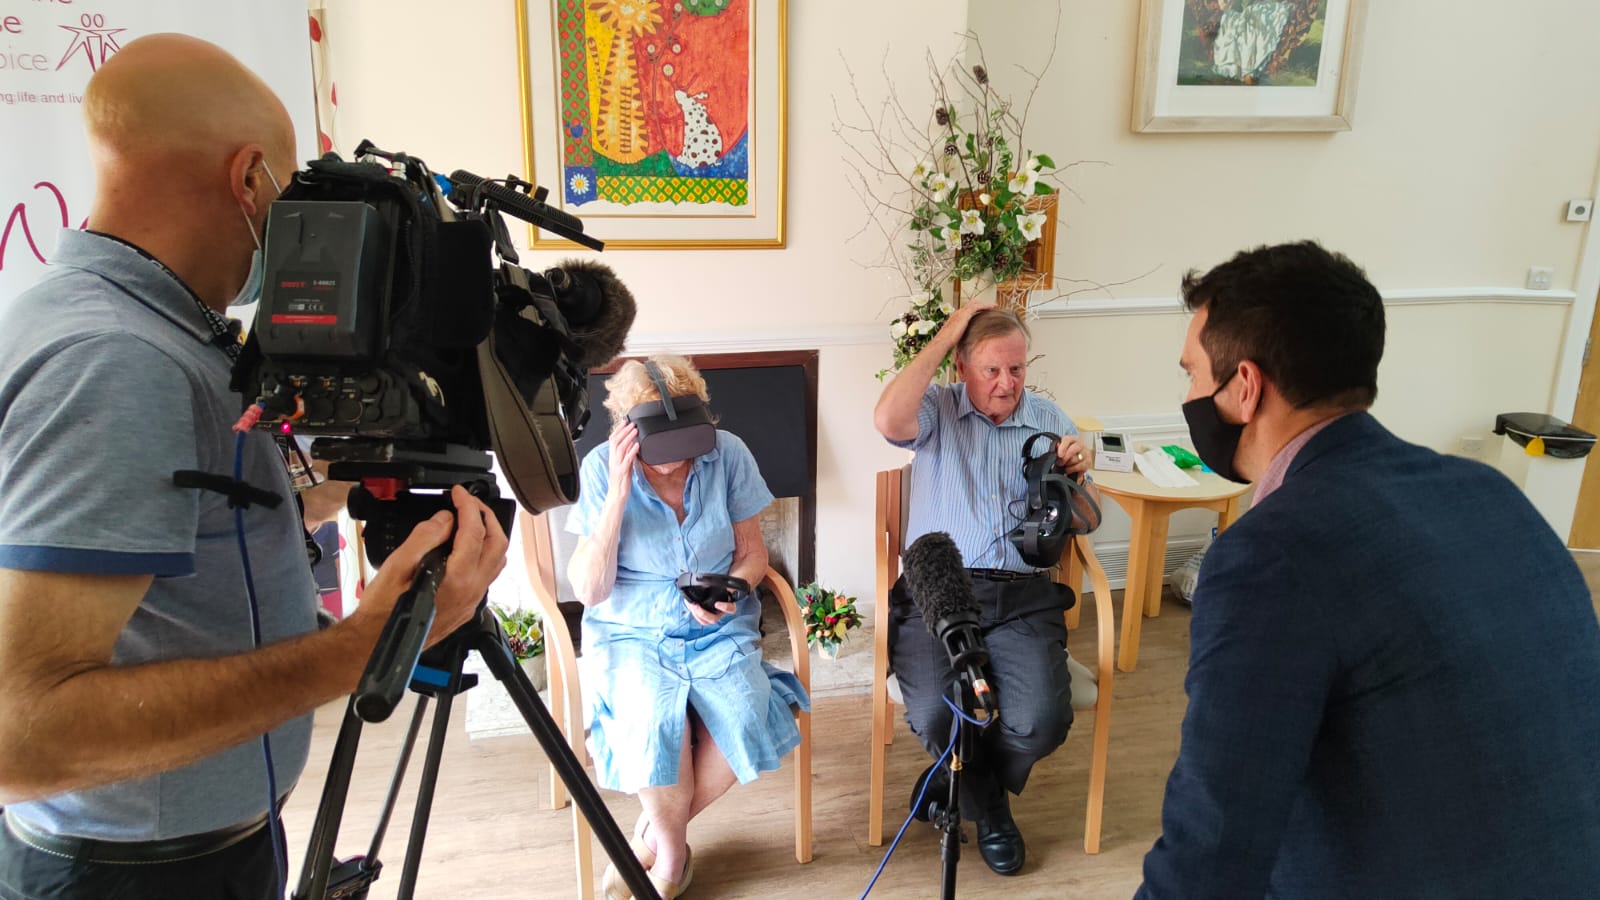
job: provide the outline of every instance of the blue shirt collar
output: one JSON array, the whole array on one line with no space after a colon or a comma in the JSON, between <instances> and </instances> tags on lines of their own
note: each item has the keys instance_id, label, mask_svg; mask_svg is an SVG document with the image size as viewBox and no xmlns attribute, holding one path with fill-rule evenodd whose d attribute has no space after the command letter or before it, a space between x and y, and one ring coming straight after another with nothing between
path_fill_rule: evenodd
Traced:
<instances>
[{"instance_id":1,"label":"blue shirt collar","mask_svg":"<svg viewBox=\"0 0 1600 900\"><path fill-rule=\"evenodd\" d=\"M115 284L133 299L151 309L203 343L216 343L217 332L212 317L226 324L229 320L206 307L193 290L165 265L146 251L121 238L89 231L63 229L60 233L56 252L50 261L52 265L79 269L93 273Z\"/></svg>"}]
</instances>

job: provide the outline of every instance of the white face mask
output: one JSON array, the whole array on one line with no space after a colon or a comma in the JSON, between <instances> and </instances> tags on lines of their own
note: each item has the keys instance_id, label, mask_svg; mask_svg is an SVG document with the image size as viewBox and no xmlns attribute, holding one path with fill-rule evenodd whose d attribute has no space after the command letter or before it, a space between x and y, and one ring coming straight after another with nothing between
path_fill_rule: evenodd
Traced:
<instances>
[{"instance_id":1,"label":"white face mask","mask_svg":"<svg viewBox=\"0 0 1600 900\"><path fill-rule=\"evenodd\" d=\"M255 246L249 271L243 285L233 300L228 304L229 308L253 304L259 300L264 280L264 257L262 240L241 205L241 213L244 217ZM281 188L269 169L263 161L262 166L277 191L281 194Z\"/></svg>"}]
</instances>

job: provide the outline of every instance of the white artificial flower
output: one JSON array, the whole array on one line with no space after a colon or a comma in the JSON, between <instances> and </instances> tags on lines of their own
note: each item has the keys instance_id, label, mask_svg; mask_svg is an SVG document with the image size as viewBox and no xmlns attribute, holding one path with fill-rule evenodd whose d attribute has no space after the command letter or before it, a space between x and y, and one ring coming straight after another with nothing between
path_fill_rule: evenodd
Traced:
<instances>
[{"instance_id":1,"label":"white artificial flower","mask_svg":"<svg viewBox=\"0 0 1600 900\"><path fill-rule=\"evenodd\" d=\"M932 175L928 183L928 187L935 201L943 201L955 187L955 182L945 174L941 172Z\"/></svg>"},{"instance_id":2,"label":"white artificial flower","mask_svg":"<svg viewBox=\"0 0 1600 900\"><path fill-rule=\"evenodd\" d=\"M909 176L914 183L921 184L932 172L932 167L925 161L920 161L915 164Z\"/></svg>"},{"instance_id":3,"label":"white artificial flower","mask_svg":"<svg viewBox=\"0 0 1600 900\"><path fill-rule=\"evenodd\" d=\"M963 234L982 235L985 229L985 224L979 211L975 210L963 210L959 232Z\"/></svg>"},{"instance_id":4,"label":"white artificial flower","mask_svg":"<svg viewBox=\"0 0 1600 900\"><path fill-rule=\"evenodd\" d=\"M905 336L908 330L907 324L903 320L897 319L891 325L891 337L895 340L899 340Z\"/></svg>"},{"instance_id":5,"label":"white artificial flower","mask_svg":"<svg viewBox=\"0 0 1600 900\"><path fill-rule=\"evenodd\" d=\"M988 193L981 193L978 197L978 202L981 207L988 207L992 201L992 196Z\"/></svg>"},{"instance_id":6,"label":"white artificial flower","mask_svg":"<svg viewBox=\"0 0 1600 900\"><path fill-rule=\"evenodd\" d=\"M1018 226L1024 238L1029 241L1040 239L1042 226L1047 218L1047 213L1037 212L1019 216L1017 220Z\"/></svg>"},{"instance_id":7,"label":"white artificial flower","mask_svg":"<svg viewBox=\"0 0 1600 900\"><path fill-rule=\"evenodd\" d=\"M939 309L944 315L948 316L953 314L955 310L953 303L947 299L943 299L939 304Z\"/></svg>"},{"instance_id":8,"label":"white artificial flower","mask_svg":"<svg viewBox=\"0 0 1600 900\"><path fill-rule=\"evenodd\" d=\"M1021 172L1012 173L1008 183L1008 188L1014 193L1026 196L1031 196L1038 181L1038 172L1033 169L1024 168Z\"/></svg>"},{"instance_id":9,"label":"white artificial flower","mask_svg":"<svg viewBox=\"0 0 1600 900\"><path fill-rule=\"evenodd\" d=\"M926 319L922 319L915 322L911 327L912 332L917 335L924 335L932 333L937 327L936 323Z\"/></svg>"},{"instance_id":10,"label":"white artificial flower","mask_svg":"<svg viewBox=\"0 0 1600 900\"><path fill-rule=\"evenodd\" d=\"M1030 171L1037 172L1041 165L1040 160L1036 157L1030 156L1025 164L1024 171Z\"/></svg>"}]
</instances>

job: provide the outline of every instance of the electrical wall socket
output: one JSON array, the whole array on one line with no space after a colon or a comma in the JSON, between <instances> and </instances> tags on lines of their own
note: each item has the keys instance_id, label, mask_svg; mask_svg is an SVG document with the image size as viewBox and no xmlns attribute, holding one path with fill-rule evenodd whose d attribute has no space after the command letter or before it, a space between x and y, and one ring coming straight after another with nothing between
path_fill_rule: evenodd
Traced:
<instances>
[{"instance_id":1,"label":"electrical wall socket","mask_svg":"<svg viewBox=\"0 0 1600 900\"><path fill-rule=\"evenodd\" d=\"M1569 201L1566 213L1566 220L1570 222L1585 222L1590 220L1593 212L1594 200L1586 198L1577 198Z\"/></svg>"},{"instance_id":2,"label":"electrical wall socket","mask_svg":"<svg viewBox=\"0 0 1600 900\"><path fill-rule=\"evenodd\" d=\"M1483 435L1462 435L1459 439L1459 445L1462 455L1475 458L1481 455L1484 444L1484 440Z\"/></svg>"},{"instance_id":3,"label":"electrical wall socket","mask_svg":"<svg viewBox=\"0 0 1600 900\"><path fill-rule=\"evenodd\" d=\"M1553 268L1536 266L1529 268L1527 276L1526 287L1531 290L1548 290L1552 287L1553 273Z\"/></svg>"}]
</instances>

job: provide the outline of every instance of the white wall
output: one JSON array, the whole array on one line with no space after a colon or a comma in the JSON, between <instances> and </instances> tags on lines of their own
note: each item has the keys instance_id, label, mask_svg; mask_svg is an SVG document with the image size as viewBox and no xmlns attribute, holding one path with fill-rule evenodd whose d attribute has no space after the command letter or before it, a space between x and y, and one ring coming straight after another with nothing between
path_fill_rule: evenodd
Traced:
<instances>
[{"instance_id":1,"label":"white wall","mask_svg":"<svg viewBox=\"0 0 1600 900\"><path fill-rule=\"evenodd\" d=\"M1442 2L1372 2L1353 132L1311 135L1138 135L1129 129L1137 12L1134 0L1064 0L1059 50L1029 119L1029 140L1059 160L1104 160L1074 171L1061 213L1059 272L1105 283L1143 277L1108 294L1077 296L1068 308L1099 313L1040 319L1035 346L1046 354L1032 375L1070 411L1107 417L1175 415L1184 389L1175 361L1186 321L1172 301L1182 271L1216 264L1244 246L1310 236L1353 256L1387 295L1440 302L1391 306L1389 349L1380 377L1379 415L1402 436L1448 451L1460 434L1486 434L1497 411L1546 408L1568 316L1570 293L1586 227L1560 221L1565 200L1592 192L1600 150L1600 60L1590 45L1600 30L1600 4L1538 0L1466 16ZM869 235L851 240L865 216L845 177L842 142L833 134L833 97L849 97L841 54L870 100L883 92L882 63L909 107L927 101L923 51L946 57L969 22L984 41L993 77L1002 88L1018 83L1007 60L1037 68L1046 54L1055 0L791 1L789 5L789 248L781 251L612 252L605 256L641 298L635 346L699 343L699 349L781 342L820 347L818 574L831 586L867 597L872 589L872 473L904 458L873 435L869 411L881 386L871 377L888 359L883 299L903 289L886 275L857 265L879 251ZM331 2L327 30L340 106L336 139L346 153L362 138L419 155L438 170L466 168L486 176L523 171L513 2L394 0L383 3ZM1555 266L1554 305L1528 301L1519 291L1528 265ZM1107 314L1165 304L1166 313ZM547 266L550 254L530 254L524 264Z\"/></svg>"}]
</instances>

